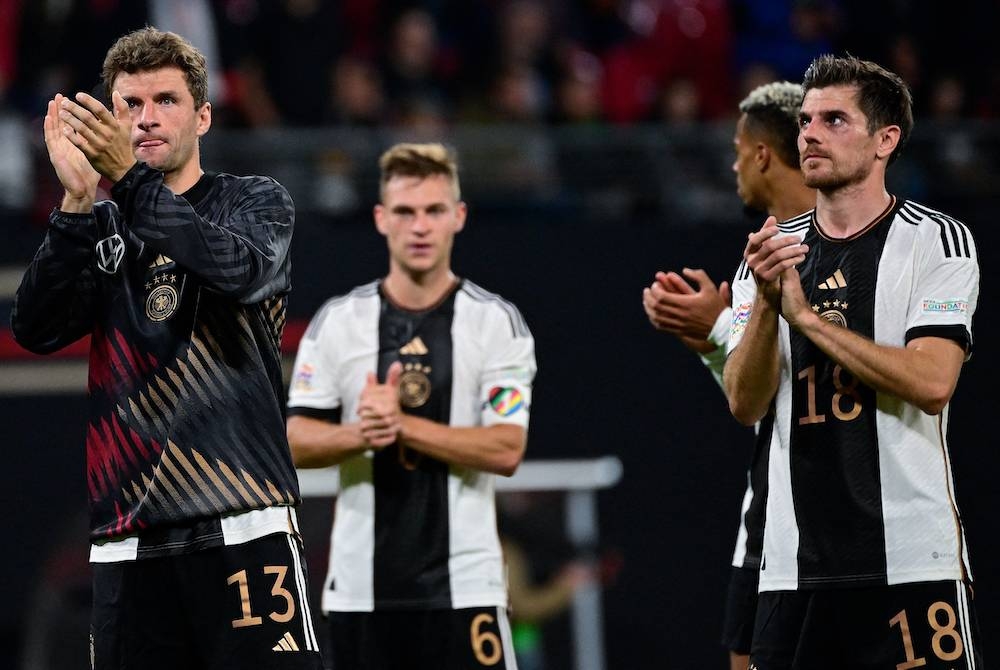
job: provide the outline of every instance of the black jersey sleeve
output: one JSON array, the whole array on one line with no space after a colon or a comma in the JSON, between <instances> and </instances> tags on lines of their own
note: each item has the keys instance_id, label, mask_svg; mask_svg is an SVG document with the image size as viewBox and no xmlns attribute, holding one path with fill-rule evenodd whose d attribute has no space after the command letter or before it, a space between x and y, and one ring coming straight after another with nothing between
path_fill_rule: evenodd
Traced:
<instances>
[{"instance_id":1,"label":"black jersey sleeve","mask_svg":"<svg viewBox=\"0 0 1000 670\"><path fill-rule=\"evenodd\" d=\"M288 290L289 278L288 258L294 220L294 206L286 190L272 178L260 177L236 180L225 192L212 194L212 209L219 217L204 217L183 197L174 194L163 184L163 173L138 162L112 189L112 196L123 211L126 224L133 234L161 253L171 258L204 281L208 288L249 304Z\"/></svg>"},{"instance_id":2,"label":"black jersey sleeve","mask_svg":"<svg viewBox=\"0 0 1000 670\"><path fill-rule=\"evenodd\" d=\"M55 210L50 216L49 227L43 242L26 270L15 296L10 318L12 334L19 344L30 351L41 354L52 353L91 332L98 288L92 263L97 236L96 213L84 214L71 214Z\"/></svg>"}]
</instances>

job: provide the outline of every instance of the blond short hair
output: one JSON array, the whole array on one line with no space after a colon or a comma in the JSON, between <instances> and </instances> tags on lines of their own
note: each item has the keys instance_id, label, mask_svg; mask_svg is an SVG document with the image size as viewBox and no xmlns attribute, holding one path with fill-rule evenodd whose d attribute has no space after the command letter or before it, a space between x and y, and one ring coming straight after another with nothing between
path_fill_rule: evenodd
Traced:
<instances>
[{"instance_id":1,"label":"blond short hair","mask_svg":"<svg viewBox=\"0 0 1000 670\"><path fill-rule=\"evenodd\" d=\"M461 199L457 160L453 152L440 143L417 144L413 143L401 143L393 146L383 153L379 160L381 172L380 183L380 196L384 199L385 186L393 177L415 177L421 179L431 176L440 175L447 177L451 183L456 202Z\"/></svg>"}]
</instances>

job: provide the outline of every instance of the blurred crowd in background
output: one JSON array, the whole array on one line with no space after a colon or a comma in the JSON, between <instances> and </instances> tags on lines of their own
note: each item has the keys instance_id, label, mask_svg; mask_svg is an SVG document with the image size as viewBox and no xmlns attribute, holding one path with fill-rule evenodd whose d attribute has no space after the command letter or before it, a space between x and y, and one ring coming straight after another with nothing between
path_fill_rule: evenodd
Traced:
<instances>
[{"instance_id":1,"label":"blurred crowd in background","mask_svg":"<svg viewBox=\"0 0 1000 670\"><path fill-rule=\"evenodd\" d=\"M943 4L930 0L453 0L15 0L0 0L0 96L8 113L36 117L54 92L93 89L108 45L124 32L149 24L184 34L207 55L212 72L215 123L233 127L408 124L483 122L574 124L712 120L732 115L741 96L758 84L779 78L798 81L812 57L825 52L850 53L878 61L902 75L915 90L918 115L1000 117L1000 74L989 42L1000 11L993 2ZM985 54L978 68L969 69L969 53Z\"/></svg>"},{"instance_id":2,"label":"blurred crowd in background","mask_svg":"<svg viewBox=\"0 0 1000 670\"><path fill-rule=\"evenodd\" d=\"M933 0L407 0L0 0L0 139L5 149L0 159L0 212L29 215L35 226L42 227L59 189L47 177L40 127L46 101L56 92L95 91L105 50L119 35L148 24L183 34L207 55L215 129L396 128L440 136L456 127L560 128L683 127L735 118L737 102L756 85L777 79L799 81L811 58L826 52L849 53L880 62L903 76L914 90L918 118L951 123L1000 118L1000 56L991 43L1000 14L1000 3L985 0L944 4ZM534 172L521 161L516 168L530 180ZM617 162L616 174L633 161Z\"/></svg>"}]
</instances>

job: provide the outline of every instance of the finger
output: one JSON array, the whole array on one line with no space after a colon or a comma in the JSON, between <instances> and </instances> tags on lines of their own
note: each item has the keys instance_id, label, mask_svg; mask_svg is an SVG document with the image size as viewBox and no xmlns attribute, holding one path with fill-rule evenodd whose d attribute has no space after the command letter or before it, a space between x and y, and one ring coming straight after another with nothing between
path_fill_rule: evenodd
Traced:
<instances>
[{"instance_id":1,"label":"finger","mask_svg":"<svg viewBox=\"0 0 1000 670\"><path fill-rule=\"evenodd\" d=\"M104 123L110 123L115 120L110 111L97 99L85 92L78 92L75 96L76 101L83 107L89 111L94 117Z\"/></svg>"},{"instance_id":2,"label":"finger","mask_svg":"<svg viewBox=\"0 0 1000 670\"><path fill-rule=\"evenodd\" d=\"M718 291L714 281L711 278L703 269L694 269L684 268L682 271L683 276L697 287L699 292L707 290L714 293Z\"/></svg>"},{"instance_id":3,"label":"finger","mask_svg":"<svg viewBox=\"0 0 1000 670\"><path fill-rule=\"evenodd\" d=\"M400 383L400 379L403 370L403 366L401 362L395 361L389 367L387 374L386 384L391 387L398 388Z\"/></svg>"},{"instance_id":4,"label":"finger","mask_svg":"<svg viewBox=\"0 0 1000 670\"><path fill-rule=\"evenodd\" d=\"M130 119L129 107L128 104L117 90L112 92L112 102L115 119L120 122L125 119Z\"/></svg>"},{"instance_id":5,"label":"finger","mask_svg":"<svg viewBox=\"0 0 1000 670\"><path fill-rule=\"evenodd\" d=\"M719 286L719 294L722 299L728 306L732 307L732 294L730 285L728 281L723 281Z\"/></svg>"},{"instance_id":6,"label":"finger","mask_svg":"<svg viewBox=\"0 0 1000 670\"><path fill-rule=\"evenodd\" d=\"M674 293L689 294L695 293L695 289L676 272L671 272L666 275L666 282L662 285L670 291Z\"/></svg>"},{"instance_id":7,"label":"finger","mask_svg":"<svg viewBox=\"0 0 1000 670\"><path fill-rule=\"evenodd\" d=\"M47 110L43 124L44 137L47 144L55 140L60 136L61 128L61 122L59 118L59 112L58 103L61 96L57 94L54 99L49 101L47 105Z\"/></svg>"},{"instance_id":8,"label":"finger","mask_svg":"<svg viewBox=\"0 0 1000 670\"><path fill-rule=\"evenodd\" d=\"M378 381L375 373L371 371L369 371L366 376L365 388L377 385Z\"/></svg>"}]
</instances>

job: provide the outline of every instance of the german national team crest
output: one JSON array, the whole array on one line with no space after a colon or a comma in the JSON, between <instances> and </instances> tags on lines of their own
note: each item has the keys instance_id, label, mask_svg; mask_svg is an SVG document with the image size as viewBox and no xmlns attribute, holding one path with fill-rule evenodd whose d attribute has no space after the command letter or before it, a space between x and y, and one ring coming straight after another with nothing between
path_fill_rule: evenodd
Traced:
<instances>
[{"instance_id":1,"label":"german national team crest","mask_svg":"<svg viewBox=\"0 0 1000 670\"><path fill-rule=\"evenodd\" d=\"M407 363L404 367L404 371L400 379L400 402L404 407L415 408L424 405L429 398L432 388L428 375L431 371L430 366L424 366L418 363Z\"/></svg>"},{"instance_id":2,"label":"german national team crest","mask_svg":"<svg viewBox=\"0 0 1000 670\"><path fill-rule=\"evenodd\" d=\"M124 256L125 250L125 245L124 241L118 233L101 240L96 244L97 263L100 270L108 274L114 274L117 270Z\"/></svg>"},{"instance_id":3,"label":"german national team crest","mask_svg":"<svg viewBox=\"0 0 1000 670\"><path fill-rule=\"evenodd\" d=\"M156 322L163 321L171 317L176 310L178 302L178 293L175 287L169 284L163 284L153 289L147 297L146 304L146 313L148 318L152 321Z\"/></svg>"},{"instance_id":4,"label":"german national team crest","mask_svg":"<svg viewBox=\"0 0 1000 670\"><path fill-rule=\"evenodd\" d=\"M817 304L811 305L813 311L820 314L822 318L838 326L846 328L847 322L846 311L848 307L848 301L834 300L832 301L823 301Z\"/></svg>"}]
</instances>

